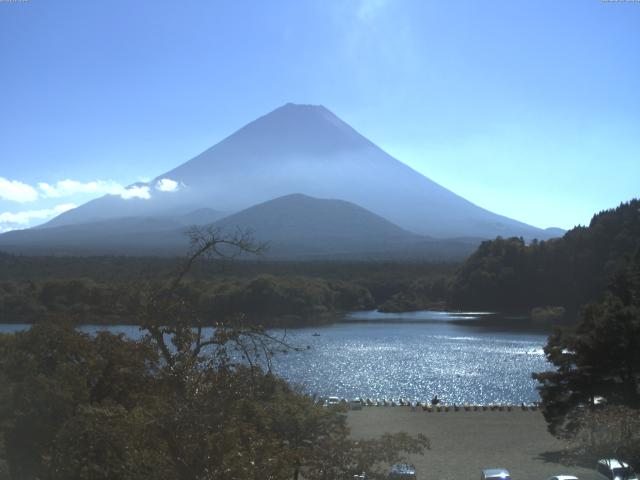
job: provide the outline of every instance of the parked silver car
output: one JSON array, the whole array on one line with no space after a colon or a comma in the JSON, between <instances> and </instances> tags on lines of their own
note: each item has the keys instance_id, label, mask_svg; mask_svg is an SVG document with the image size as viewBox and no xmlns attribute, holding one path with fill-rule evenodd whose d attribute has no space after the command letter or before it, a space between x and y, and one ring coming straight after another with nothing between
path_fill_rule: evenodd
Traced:
<instances>
[{"instance_id":1,"label":"parked silver car","mask_svg":"<svg viewBox=\"0 0 640 480\"><path fill-rule=\"evenodd\" d=\"M388 480L417 480L416 472L414 466L407 464L396 464L391 467L390 472L388 476Z\"/></svg>"},{"instance_id":2,"label":"parked silver car","mask_svg":"<svg viewBox=\"0 0 640 480\"><path fill-rule=\"evenodd\" d=\"M508 470L501 468L492 468L488 469L483 469L481 476L481 480L510 480L510 474Z\"/></svg>"}]
</instances>

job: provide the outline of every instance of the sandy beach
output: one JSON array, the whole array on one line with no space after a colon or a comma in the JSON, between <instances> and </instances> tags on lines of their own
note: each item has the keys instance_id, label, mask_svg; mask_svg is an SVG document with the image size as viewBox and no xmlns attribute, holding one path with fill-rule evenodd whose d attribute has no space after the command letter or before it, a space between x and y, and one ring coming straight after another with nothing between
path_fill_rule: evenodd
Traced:
<instances>
[{"instance_id":1,"label":"sandy beach","mask_svg":"<svg viewBox=\"0 0 640 480\"><path fill-rule=\"evenodd\" d=\"M413 456L410 461L415 465L419 480L479 480L482 468L508 468L513 480L544 480L553 475L564 474L576 475L581 480L601 480L593 469L562 464L559 456L565 444L548 434L543 416L537 411L523 411L518 408L510 412L504 411L467 411L431 413L418 409L414 411L409 407L366 407L362 410L348 412L348 420L354 438L371 438L386 432L394 433L403 431L412 434L424 433L431 441L431 448L422 456Z\"/></svg>"}]
</instances>

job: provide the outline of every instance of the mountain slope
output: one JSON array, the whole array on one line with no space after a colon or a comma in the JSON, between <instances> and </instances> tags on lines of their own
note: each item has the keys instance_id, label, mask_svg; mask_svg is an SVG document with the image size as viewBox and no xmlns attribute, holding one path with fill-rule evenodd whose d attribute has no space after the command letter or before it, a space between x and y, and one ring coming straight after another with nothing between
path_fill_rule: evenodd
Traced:
<instances>
[{"instance_id":1,"label":"mountain slope","mask_svg":"<svg viewBox=\"0 0 640 480\"><path fill-rule=\"evenodd\" d=\"M194 213L180 218L194 220L193 224L208 225L230 234L238 230L250 230L256 243L267 243L266 259L338 259L342 260L393 259L457 260L466 257L478 244L478 240L435 240L409 232L355 204L340 200L318 199L299 194L294 194L264 202L210 224L208 215ZM188 250L187 226L173 220L159 220L155 218L130 217L123 219L115 219L31 230L16 231L0 236L0 249L16 253L79 254L180 255Z\"/></svg>"},{"instance_id":2,"label":"mountain slope","mask_svg":"<svg viewBox=\"0 0 640 480\"><path fill-rule=\"evenodd\" d=\"M228 231L238 228L251 230L256 241L269 241L269 254L274 255L287 255L337 254L351 252L384 251L396 251L409 244L415 244L424 238L404 230L383 218L349 202L339 200L317 199L301 194L292 194L254 206L218 221L214 225Z\"/></svg>"},{"instance_id":3,"label":"mountain slope","mask_svg":"<svg viewBox=\"0 0 640 480\"><path fill-rule=\"evenodd\" d=\"M45 228L119 217L124 210L131 216L158 216L169 209L185 213L198 207L208 206L220 211L235 212L275 198L298 192L315 197L339 199L355 203L412 232L435 237L473 237L492 238L498 235L548 238L554 234L490 212L475 205L432 181L390 156L322 106L288 104L252 122L191 160L145 184L136 184L150 189L151 199L125 199L115 196L106 196L64 213L48 223ZM178 191L166 192L155 190L158 180L168 178L180 184Z\"/></svg>"},{"instance_id":4,"label":"mountain slope","mask_svg":"<svg viewBox=\"0 0 640 480\"><path fill-rule=\"evenodd\" d=\"M205 207L182 215L171 215L151 217L141 217L130 216L118 218L104 219L81 223L7 232L0 236L0 249L16 253L61 254L149 254L184 253L187 247L184 231L191 226L209 224L225 216L220 212Z\"/></svg>"}]
</instances>

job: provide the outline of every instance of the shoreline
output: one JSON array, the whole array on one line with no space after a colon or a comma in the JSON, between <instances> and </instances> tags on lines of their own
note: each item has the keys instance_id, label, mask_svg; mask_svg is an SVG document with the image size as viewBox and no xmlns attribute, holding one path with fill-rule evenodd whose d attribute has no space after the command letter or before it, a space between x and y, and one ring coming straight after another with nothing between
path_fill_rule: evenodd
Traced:
<instances>
[{"instance_id":1,"label":"shoreline","mask_svg":"<svg viewBox=\"0 0 640 480\"><path fill-rule=\"evenodd\" d=\"M305 314L285 314L274 317L265 317L260 321L254 318L247 318L246 326L259 325L268 329L300 329L345 324L400 324L441 323L441 320L425 320L406 319L394 316L409 315L424 312L449 315L453 318L445 321L451 324L488 330L511 332L551 333L556 326L568 326L564 324L547 324L543 325L533 322L521 315L516 315L497 313L484 313L473 319L461 318L455 318L459 315L469 315L473 313L456 310L430 310L423 310L400 312L387 312L376 310L339 311ZM139 326L134 316L121 316L117 318L108 318L96 316L83 323L73 323L74 326L104 326L108 327L127 326ZM0 319L0 325L31 325L50 322L56 320L40 319L31 322L24 318L13 318ZM388 319L359 318L350 315L364 313L386 315Z\"/></svg>"}]
</instances>

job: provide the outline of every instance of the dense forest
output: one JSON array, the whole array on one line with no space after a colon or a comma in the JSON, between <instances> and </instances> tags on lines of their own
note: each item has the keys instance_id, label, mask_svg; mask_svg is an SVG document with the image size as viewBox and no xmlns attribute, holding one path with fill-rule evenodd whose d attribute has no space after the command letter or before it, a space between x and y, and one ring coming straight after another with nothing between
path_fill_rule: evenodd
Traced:
<instances>
[{"instance_id":1,"label":"dense forest","mask_svg":"<svg viewBox=\"0 0 640 480\"><path fill-rule=\"evenodd\" d=\"M204 261L194 266L188 280L181 288L193 299L202 316L219 319L242 316L247 323L258 323L270 326L285 326L334 321L342 312L379 308L390 311L409 310L444 303L448 285L456 268L456 264L420 263L313 262L269 262L248 260L238 262ZM34 257L0 254L0 319L4 322L38 323L48 319L101 324L133 323L145 303L145 292L174 275L184 262L182 258L96 257Z\"/></svg>"},{"instance_id":2,"label":"dense forest","mask_svg":"<svg viewBox=\"0 0 640 480\"><path fill-rule=\"evenodd\" d=\"M562 317L573 323L581 306L601 299L612 276L625 267L640 247L640 200L633 200L616 208L596 214L587 227L579 226L557 239L527 243L521 238L499 238L484 242L463 264L418 262L351 262L329 261L307 262L266 261L256 257L247 257L241 261L209 260L195 265L182 288L192 297L202 314L214 318L242 317L249 324L258 323L268 326L290 326L333 321L346 311L373 309L392 312L437 308L529 312L546 324L554 323ZM175 274L184 262L185 258L105 256L88 257L42 256L19 256L0 253L0 321L32 323L61 318L77 323L133 323L145 303L144 292Z\"/></svg>"},{"instance_id":3,"label":"dense forest","mask_svg":"<svg viewBox=\"0 0 640 480\"><path fill-rule=\"evenodd\" d=\"M569 231L561 238L527 244L520 238L500 238L482 243L476 252L460 267L450 288L450 304L459 308L475 308L499 310L521 310L549 306L560 306L574 314L584 304L601 299L612 276L626 267L640 247L640 200L634 199L615 208L595 214L588 227L579 226Z\"/></svg>"}]
</instances>

